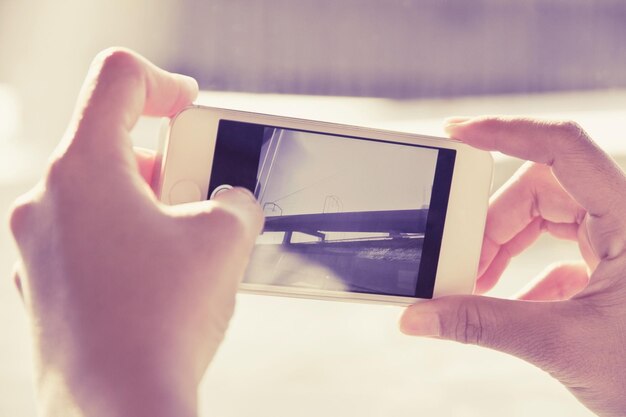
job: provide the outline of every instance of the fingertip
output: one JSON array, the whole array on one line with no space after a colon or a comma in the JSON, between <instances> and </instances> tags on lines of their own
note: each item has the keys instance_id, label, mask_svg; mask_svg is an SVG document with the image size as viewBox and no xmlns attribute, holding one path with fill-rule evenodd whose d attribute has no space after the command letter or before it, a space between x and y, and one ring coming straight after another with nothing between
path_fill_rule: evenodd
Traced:
<instances>
[{"instance_id":1,"label":"fingertip","mask_svg":"<svg viewBox=\"0 0 626 417\"><path fill-rule=\"evenodd\" d=\"M449 137L453 138L458 139L457 137L458 129L469 124L473 118L460 116L454 116L456 117L451 117L444 120L444 130Z\"/></svg>"},{"instance_id":2,"label":"fingertip","mask_svg":"<svg viewBox=\"0 0 626 417\"><path fill-rule=\"evenodd\" d=\"M258 202L252 192L243 187L234 187L231 189L227 189L219 193L212 198L212 200L235 207L243 211L247 217L249 217L256 226L256 234L260 234L263 228L264 220L263 212Z\"/></svg>"},{"instance_id":3,"label":"fingertip","mask_svg":"<svg viewBox=\"0 0 626 417\"><path fill-rule=\"evenodd\" d=\"M188 76L176 73L169 73L172 77L178 87L178 96L175 102L167 112L167 116L172 116L179 112L186 107L192 104L198 95L199 89L197 81L193 78Z\"/></svg>"},{"instance_id":4,"label":"fingertip","mask_svg":"<svg viewBox=\"0 0 626 417\"><path fill-rule=\"evenodd\" d=\"M398 320L398 325L399 329L402 333L407 335L411 335L411 332L408 323L410 319L408 317L411 313L411 307L413 306L410 306L405 309L404 310Z\"/></svg>"},{"instance_id":5,"label":"fingertip","mask_svg":"<svg viewBox=\"0 0 626 417\"><path fill-rule=\"evenodd\" d=\"M548 267L513 298L524 301L562 301L570 299L585 289L589 282L589 276L586 263L578 261L576 262L557 263Z\"/></svg>"},{"instance_id":6,"label":"fingertip","mask_svg":"<svg viewBox=\"0 0 626 417\"><path fill-rule=\"evenodd\" d=\"M174 79L175 77L182 87L181 91L185 92L182 95L188 99L189 103L196 99L199 91L199 87L198 83L196 79L190 76L185 75L176 73L173 73Z\"/></svg>"},{"instance_id":7,"label":"fingertip","mask_svg":"<svg viewBox=\"0 0 626 417\"><path fill-rule=\"evenodd\" d=\"M441 323L439 315L424 306L420 307L422 303L418 303L406 308L399 320L399 328L401 332L407 335L430 337L437 337L441 335Z\"/></svg>"},{"instance_id":8,"label":"fingertip","mask_svg":"<svg viewBox=\"0 0 626 417\"><path fill-rule=\"evenodd\" d=\"M456 125L461 124L467 122L472 119L472 117L466 116L454 116L445 119L444 122L445 125Z\"/></svg>"},{"instance_id":9,"label":"fingertip","mask_svg":"<svg viewBox=\"0 0 626 417\"><path fill-rule=\"evenodd\" d=\"M487 293L495 287L504 271L508 265L509 260L505 259L494 259L494 261L489 265L484 273L478 277L475 284L474 293L480 295Z\"/></svg>"},{"instance_id":10,"label":"fingertip","mask_svg":"<svg viewBox=\"0 0 626 417\"><path fill-rule=\"evenodd\" d=\"M152 180L153 171L155 162L156 152L153 150L140 147L135 147L133 148L139 171L141 175L148 184L150 184Z\"/></svg>"},{"instance_id":11,"label":"fingertip","mask_svg":"<svg viewBox=\"0 0 626 417\"><path fill-rule=\"evenodd\" d=\"M497 283L491 280L481 279L480 278L476 281L473 294L476 295L483 295L490 291L495 285Z\"/></svg>"},{"instance_id":12,"label":"fingertip","mask_svg":"<svg viewBox=\"0 0 626 417\"><path fill-rule=\"evenodd\" d=\"M258 204L257 201L252 192L247 189L243 187L235 187L223 190L216 194L213 198L213 200L218 201L239 204Z\"/></svg>"}]
</instances>

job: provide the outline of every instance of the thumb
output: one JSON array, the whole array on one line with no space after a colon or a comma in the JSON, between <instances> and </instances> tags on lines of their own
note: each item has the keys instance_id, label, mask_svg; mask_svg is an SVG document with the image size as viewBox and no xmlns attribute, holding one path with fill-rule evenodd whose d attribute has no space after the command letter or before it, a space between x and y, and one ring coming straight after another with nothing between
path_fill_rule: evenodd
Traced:
<instances>
[{"instance_id":1,"label":"thumb","mask_svg":"<svg viewBox=\"0 0 626 417\"><path fill-rule=\"evenodd\" d=\"M406 309L400 321L401 332L409 335L429 336L487 347L514 355L541 366L541 358L550 357L544 354L557 343L558 327L562 322L554 317L556 304L514 300L509 300L478 296L449 296L416 303Z\"/></svg>"},{"instance_id":2,"label":"thumb","mask_svg":"<svg viewBox=\"0 0 626 417\"><path fill-rule=\"evenodd\" d=\"M213 235L221 231L230 241L236 242L241 238L252 245L263 229L264 223L264 217L262 209L252 193L247 189L240 187L236 187L221 192L210 200L205 200L166 206L168 211L180 217L194 219L200 219L207 222L207 230L212 230ZM198 226L194 224L194 228Z\"/></svg>"},{"instance_id":3,"label":"thumb","mask_svg":"<svg viewBox=\"0 0 626 417\"><path fill-rule=\"evenodd\" d=\"M217 202L235 213L245 226L254 240L263 230L264 220L263 212L254 195L248 189L241 187L235 187L221 192L214 197L213 201Z\"/></svg>"}]
</instances>

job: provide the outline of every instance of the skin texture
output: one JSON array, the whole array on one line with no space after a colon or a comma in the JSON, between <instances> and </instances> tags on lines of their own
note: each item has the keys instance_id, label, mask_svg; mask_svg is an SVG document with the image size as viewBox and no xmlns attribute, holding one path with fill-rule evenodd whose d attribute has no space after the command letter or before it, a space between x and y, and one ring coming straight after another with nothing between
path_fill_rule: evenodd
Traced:
<instances>
[{"instance_id":1,"label":"skin texture","mask_svg":"<svg viewBox=\"0 0 626 417\"><path fill-rule=\"evenodd\" d=\"M128 50L106 50L96 58L86 80L68 131L50 160L46 175L31 191L19 199L11 211L10 225L21 255L14 276L31 321L41 416L195 416L197 385L222 340L234 307L236 289L263 221L262 211L249 193L240 189L220 193L215 200L169 207L159 203L148 186L153 164L153 154L132 148L129 133L140 115L171 116L191 102L197 94L197 84L192 79L160 70ZM493 198L489 210L477 284L478 292L485 292L497 282L511 257L526 249L543 231L579 242L582 262L555 265L533 280L516 301L477 296L453 296L416 304L405 311L400 324L405 333L460 341L503 351L531 362L553 375L590 409L603 416L624 416L626 379L626 281L623 276L626 266L626 177L613 161L574 123L513 118L452 119L447 127L451 136L479 148L506 153L529 161Z\"/></svg>"},{"instance_id":2,"label":"skin texture","mask_svg":"<svg viewBox=\"0 0 626 417\"><path fill-rule=\"evenodd\" d=\"M525 250L543 232L579 242L581 262L554 264L532 280L516 300L496 299L478 295L445 297L413 305L404 312L399 326L406 334L436 337L484 346L517 356L547 371L567 387L584 405L601 416L623 416L626 412L626 254L626 179L621 169L575 123L518 118L482 117L473 119L451 118L446 128L450 136L477 148L500 152L529 161L491 198L477 282L477 293L483 293L495 285L512 257Z\"/></svg>"},{"instance_id":3,"label":"skin texture","mask_svg":"<svg viewBox=\"0 0 626 417\"><path fill-rule=\"evenodd\" d=\"M196 391L201 378L223 338L234 307L236 290L263 222L262 212L252 195L241 188L222 193L215 200L170 207L159 204L148 185L154 157L147 151L133 151L129 133L140 115L172 116L197 97L197 84L193 79L163 71L130 51L115 49L102 52L94 61L85 82L67 133L51 158L45 177L28 193L19 199L11 211L10 225L20 252L15 279L30 318L34 345L40 413L44 416L193 416L197 414Z\"/></svg>"}]
</instances>

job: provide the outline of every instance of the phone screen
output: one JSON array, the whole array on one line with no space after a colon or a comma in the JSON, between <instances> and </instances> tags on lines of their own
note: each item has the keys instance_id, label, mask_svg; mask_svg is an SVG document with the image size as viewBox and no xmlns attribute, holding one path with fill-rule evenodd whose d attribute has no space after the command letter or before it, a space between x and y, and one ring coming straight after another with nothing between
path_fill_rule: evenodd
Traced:
<instances>
[{"instance_id":1,"label":"phone screen","mask_svg":"<svg viewBox=\"0 0 626 417\"><path fill-rule=\"evenodd\" d=\"M208 195L217 187L224 184L246 187L254 192L265 213L265 229L258 239L244 281L248 283L329 291L351 292L425 298L432 298L456 154L455 150L364 138L290 129L228 120L220 120Z\"/></svg>"}]
</instances>

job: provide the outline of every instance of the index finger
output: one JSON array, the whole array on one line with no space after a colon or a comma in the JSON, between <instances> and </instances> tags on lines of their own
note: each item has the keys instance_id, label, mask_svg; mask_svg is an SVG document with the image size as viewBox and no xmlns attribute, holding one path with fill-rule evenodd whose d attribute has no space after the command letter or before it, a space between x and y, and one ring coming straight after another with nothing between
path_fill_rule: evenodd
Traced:
<instances>
[{"instance_id":1,"label":"index finger","mask_svg":"<svg viewBox=\"0 0 626 417\"><path fill-rule=\"evenodd\" d=\"M549 121L525 118L491 117L481 117L458 123L452 123L445 127L450 136L480 149L496 151L519 158L549 165L557 179L567 192L593 216L600 217L607 215L617 199L623 199L622 193L626 186L626 179L622 171L612 159L593 142L580 126L573 122Z\"/></svg>"},{"instance_id":2,"label":"index finger","mask_svg":"<svg viewBox=\"0 0 626 417\"><path fill-rule=\"evenodd\" d=\"M115 48L103 51L94 59L82 88L72 120L72 127L70 131L71 142L85 142L86 146L101 149L115 147L120 145L127 146L130 152L130 143L118 143L134 126L141 115L158 116L171 116L192 102L198 94L198 86L194 79L178 74L170 73L159 68L134 52L124 49Z\"/></svg>"}]
</instances>

